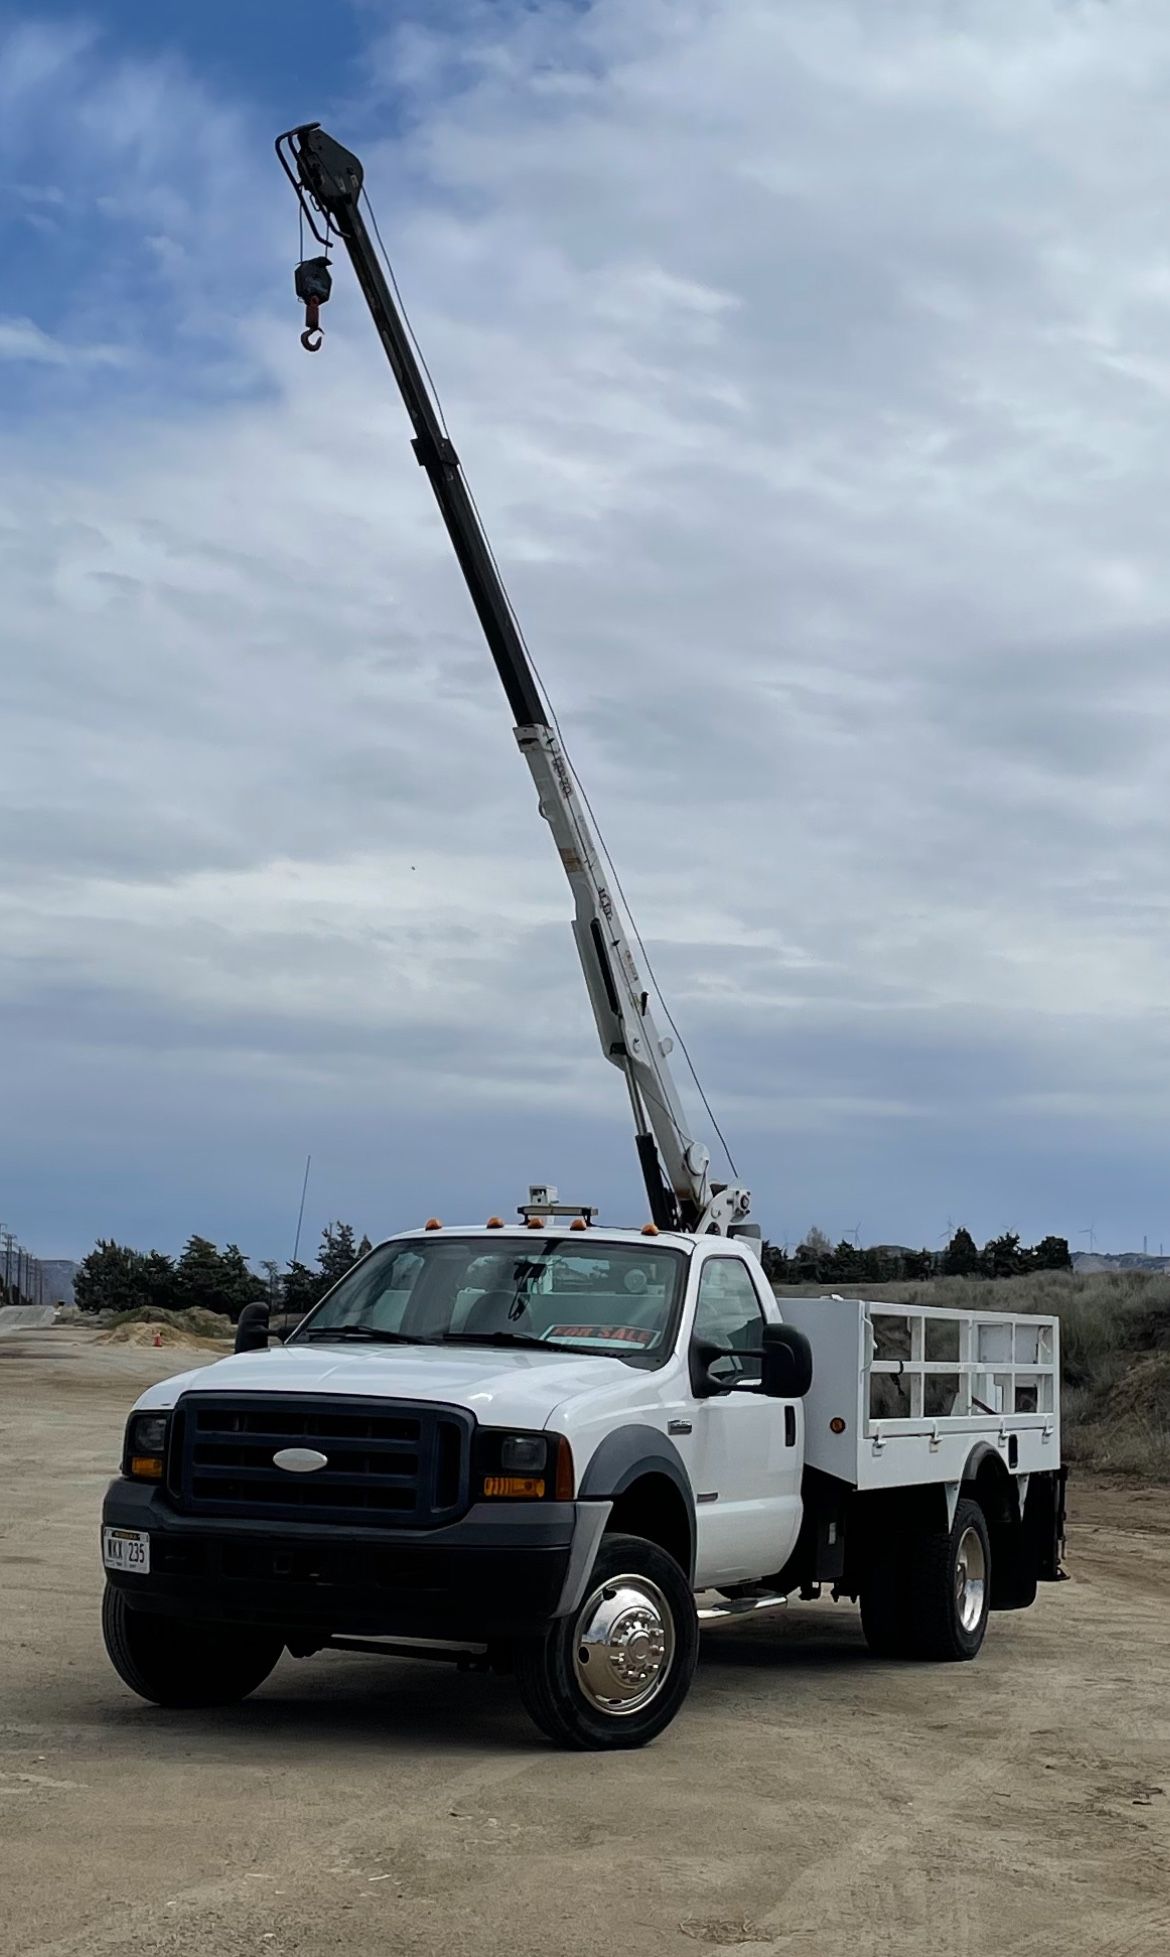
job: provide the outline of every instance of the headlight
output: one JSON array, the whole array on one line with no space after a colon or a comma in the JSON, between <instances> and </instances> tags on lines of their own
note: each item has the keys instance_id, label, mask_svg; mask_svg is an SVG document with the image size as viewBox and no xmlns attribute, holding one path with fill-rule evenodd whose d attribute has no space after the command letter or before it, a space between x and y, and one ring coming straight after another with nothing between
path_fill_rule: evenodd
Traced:
<instances>
[{"instance_id":1,"label":"headlight","mask_svg":"<svg viewBox=\"0 0 1170 1957\"><path fill-rule=\"evenodd\" d=\"M500 1448L500 1466L504 1473L531 1475L543 1474L547 1464L548 1442L544 1435L510 1435L503 1438Z\"/></svg>"},{"instance_id":2,"label":"headlight","mask_svg":"<svg viewBox=\"0 0 1170 1957\"><path fill-rule=\"evenodd\" d=\"M476 1432L473 1460L473 1497L481 1499L571 1500L574 1492L574 1472L570 1445L564 1437L539 1433L512 1433L483 1427Z\"/></svg>"},{"instance_id":3,"label":"headlight","mask_svg":"<svg viewBox=\"0 0 1170 1957\"><path fill-rule=\"evenodd\" d=\"M123 1454L122 1473L129 1478L152 1481L162 1480L163 1475L170 1416L166 1413L160 1414L144 1413L132 1415L127 1426Z\"/></svg>"}]
</instances>

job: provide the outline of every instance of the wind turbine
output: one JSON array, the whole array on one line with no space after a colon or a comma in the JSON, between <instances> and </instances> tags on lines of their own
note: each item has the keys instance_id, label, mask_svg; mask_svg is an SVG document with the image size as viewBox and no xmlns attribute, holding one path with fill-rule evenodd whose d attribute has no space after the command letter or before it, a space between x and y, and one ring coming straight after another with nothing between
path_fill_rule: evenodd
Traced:
<instances>
[{"instance_id":1,"label":"wind turbine","mask_svg":"<svg viewBox=\"0 0 1170 1957\"><path fill-rule=\"evenodd\" d=\"M1079 1230L1078 1234L1087 1236L1089 1252L1092 1253L1095 1247L1095 1225L1092 1224Z\"/></svg>"}]
</instances>

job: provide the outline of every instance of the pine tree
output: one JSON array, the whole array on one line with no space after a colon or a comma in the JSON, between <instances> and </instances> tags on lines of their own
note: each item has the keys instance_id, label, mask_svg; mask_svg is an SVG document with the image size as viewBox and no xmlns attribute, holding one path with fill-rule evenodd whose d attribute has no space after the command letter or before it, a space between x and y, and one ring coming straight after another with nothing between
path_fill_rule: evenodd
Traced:
<instances>
[{"instance_id":1,"label":"pine tree","mask_svg":"<svg viewBox=\"0 0 1170 1957\"><path fill-rule=\"evenodd\" d=\"M82 1262L74 1284L74 1301L80 1310L88 1312L124 1312L140 1309L151 1302L147 1272L148 1261L140 1252L111 1240L100 1240Z\"/></svg>"},{"instance_id":2,"label":"pine tree","mask_svg":"<svg viewBox=\"0 0 1170 1957\"><path fill-rule=\"evenodd\" d=\"M282 1311L291 1318L299 1320L318 1302L326 1287L326 1283L319 1274L311 1270L302 1262L294 1260L288 1266L282 1280Z\"/></svg>"},{"instance_id":3,"label":"pine tree","mask_svg":"<svg viewBox=\"0 0 1170 1957\"><path fill-rule=\"evenodd\" d=\"M965 1228L961 1227L955 1231L944 1255L943 1268L946 1275L970 1276L977 1273L980 1266L979 1254L973 1238Z\"/></svg>"},{"instance_id":4,"label":"pine tree","mask_svg":"<svg viewBox=\"0 0 1170 1957\"><path fill-rule=\"evenodd\" d=\"M220 1257L220 1280L222 1303L219 1308L227 1312L233 1323L237 1322L243 1308L248 1304L267 1301L268 1287L264 1279L252 1272L242 1251L235 1243L228 1245Z\"/></svg>"},{"instance_id":5,"label":"pine tree","mask_svg":"<svg viewBox=\"0 0 1170 1957\"><path fill-rule=\"evenodd\" d=\"M355 1263L358 1255L353 1226L347 1223L337 1222L327 1226L323 1234L317 1262L321 1276L331 1285L339 1280Z\"/></svg>"},{"instance_id":6,"label":"pine tree","mask_svg":"<svg viewBox=\"0 0 1170 1957\"><path fill-rule=\"evenodd\" d=\"M1022 1268L1019 1233L1004 1232L1000 1237L988 1241L983 1250L981 1260L983 1271L990 1278L1006 1278L1018 1275Z\"/></svg>"},{"instance_id":7,"label":"pine tree","mask_svg":"<svg viewBox=\"0 0 1170 1957\"><path fill-rule=\"evenodd\" d=\"M1042 1270L1071 1270L1072 1264L1067 1238L1050 1235L1045 1237L1026 1254L1031 1268Z\"/></svg>"},{"instance_id":8,"label":"pine tree","mask_svg":"<svg viewBox=\"0 0 1170 1957\"><path fill-rule=\"evenodd\" d=\"M213 1242L194 1233L188 1240L178 1261L175 1274L176 1303L179 1308L196 1308L222 1313L226 1310L224 1295L227 1285L219 1250Z\"/></svg>"}]
</instances>

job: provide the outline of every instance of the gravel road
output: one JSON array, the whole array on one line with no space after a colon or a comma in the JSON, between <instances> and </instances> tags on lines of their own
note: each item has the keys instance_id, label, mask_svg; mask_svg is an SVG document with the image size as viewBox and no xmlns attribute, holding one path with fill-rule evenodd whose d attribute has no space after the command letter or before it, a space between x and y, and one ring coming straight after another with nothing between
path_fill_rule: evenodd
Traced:
<instances>
[{"instance_id":1,"label":"gravel road","mask_svg":"<svg viewBox=\"0 0 1170 1957\"><path fill-rule=\"evenodd\" d=\"M0 1953L5 1957L287 1957L590 1957L629 1947L641 1956L852 1957L1165 1957L1170 1940L1170 1504L1164 1491L1082 1486L1075 1491L1070 1583L1045 1589L1033 1612L994 1619L984 1655L972 1666L908 1668L868 1658L853 1609L818 1603L708 1635L692 1698L675 1726L649 1750L625 1756L566 1756L545 1748L524 1719L509 1682L458 1676L448 1668L336 1655L283 1663L254 1698L229 1712L178 1715L145 1708L119 1684L100 1648L97 1515L128 1405L144 1383L181 1367L186 1354L90 1345L85 1334L50 1331L0 1341Z\"/></svg>"}]
</instances>

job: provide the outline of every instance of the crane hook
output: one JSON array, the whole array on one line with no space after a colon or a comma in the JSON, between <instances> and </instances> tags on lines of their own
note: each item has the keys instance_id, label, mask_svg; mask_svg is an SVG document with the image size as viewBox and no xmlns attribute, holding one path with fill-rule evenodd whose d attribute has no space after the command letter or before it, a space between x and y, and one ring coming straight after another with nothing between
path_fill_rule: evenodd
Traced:
<instances>
[{"instance_id":1,"label":"crane hook","mask_svg":"<svg viewBox=\"0 0 1170 1957\"><path fill-rule=\"evenodd\" d=\"M319 324L319 302L315 297L306 301L306 325L300 336L300 343L305 350L313 353L320 349L323 339L323 332Z\"/></svg>"},{"instance_id":2,"label":"crane hook","mask_svg":"<svg viewBox=\"0 0 1170 1957\"><path fill-rule=\"evenodd\" d=\"M323 335L319 320L320 307L329 299L331 288L331 277L327 257L302 262L295 270L295 287L297 295L305 304L305 327L300 336L301 345L311 353L318 351L322 343Z\"/></svg>"}]
</instances>

